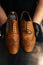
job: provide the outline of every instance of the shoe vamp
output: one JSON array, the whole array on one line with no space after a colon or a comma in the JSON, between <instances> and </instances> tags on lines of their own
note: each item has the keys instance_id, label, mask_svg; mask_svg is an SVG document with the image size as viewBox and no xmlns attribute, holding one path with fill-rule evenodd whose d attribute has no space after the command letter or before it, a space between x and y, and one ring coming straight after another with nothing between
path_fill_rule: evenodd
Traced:
<instances>
[{"instance_id":1,"label":"shoe vamp","mask_svg":"<svg viewBox=\"0 0 43 65\"><path fill-rule=\"evenodd\" d=\"M24 39L32 40L35 36L34 33L30 34L23 33L22 36Z\"/></svg>"}]
</instances>

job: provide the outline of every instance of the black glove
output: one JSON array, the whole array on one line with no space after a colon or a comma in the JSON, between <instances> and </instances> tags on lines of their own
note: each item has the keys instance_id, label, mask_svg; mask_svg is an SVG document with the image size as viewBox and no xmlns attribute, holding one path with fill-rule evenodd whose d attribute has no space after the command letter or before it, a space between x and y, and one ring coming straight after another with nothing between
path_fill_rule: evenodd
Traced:
<instances>
[{"instance_id":1,"label":"black glove","mask_svg":"<svg viewBox=\"0 0 43 65\"><path fill-rule=\"evenodd\" d=\"M1 25L0 27L0 39L1 37Z\"/></svg>"},{"instance_id":2,"label":"black glove","mask_svg":"<svg viewBox=\"0 0 43 65\"><path fill-rule=\"evenodd\" d=\"M40 25L36 23L33 23L34 28L35 32L35 36L38 37L39 33L42 32Z\"/></svg>"},{"instance_id":3,"label":"black glove","mask_svg":"<svg viewBox=\"0 0 43 65\"><path fill-rule=\"evenodd\" d=\"M6 33L5 30L6 32L6 24L2 24L4 25L0 26L0 38L4 38Z\"/></svg>"}]
</instances>

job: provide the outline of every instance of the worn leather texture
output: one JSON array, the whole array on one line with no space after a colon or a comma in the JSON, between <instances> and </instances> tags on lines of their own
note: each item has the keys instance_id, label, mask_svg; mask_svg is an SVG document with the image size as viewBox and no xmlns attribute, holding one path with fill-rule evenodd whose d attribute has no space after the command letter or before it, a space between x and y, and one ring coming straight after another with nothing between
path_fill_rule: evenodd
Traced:
<instances>
[{"instance_id":1,"label":"worn leather texture","mask_svg":"<svg viewBox=\"0 0 43 65\"><path fill-rule=\"evenodd\" d=\"M27 12L26 10L23 14L24 15L25 14L30 15L28 16L28 20L24 20L26 19L22 20L22 16L21 19L21 23L20 21L21 25L21 43L23 47L24 51L29 52L31 52L33 49L36 42L36 39L34 29L33 25L32 20L29 20L29 17L31 15L27 14Z\"/></svg>"},{"instance_id":2,"label":"worn leather texture","mask_svg":"<svg viewBox=\"0 0 43 65\"><path fill-rule=\"evenodd\" d=\"M19 48L19 35L18 22L18 18L17 20L13 19L14 20L9 20L7 21L6 30L6 44L10 53L12 54L16 54L18 52Z\"/></svg>"}]
</instances>

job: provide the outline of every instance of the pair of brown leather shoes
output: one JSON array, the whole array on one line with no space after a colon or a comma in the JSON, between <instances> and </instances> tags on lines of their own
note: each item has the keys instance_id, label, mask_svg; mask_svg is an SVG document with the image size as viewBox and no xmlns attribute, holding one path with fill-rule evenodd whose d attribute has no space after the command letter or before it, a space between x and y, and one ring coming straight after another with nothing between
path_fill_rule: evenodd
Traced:
<instances>
[{"instance_id":1,"label":"pair of brown leather shoes","mask_svg":"<svg viewBox=\"0 0 43 65\"><path fill-rule=\"evenodd\" d=\"M32 21L28 12L27 11L23 11L25 12L22 12L20 20L20 27L21 25L20 29L20 33L22 34L19 34L18 20L18 17L16 12L12 12L9 14L7 23L6 28L6 41L8 49L11 54L16 54L18 52L20 45L20 36L21 38L21 43L25 52L31 52L33 50L36 40L34 30Z\"/></svg>"}]
</instances>

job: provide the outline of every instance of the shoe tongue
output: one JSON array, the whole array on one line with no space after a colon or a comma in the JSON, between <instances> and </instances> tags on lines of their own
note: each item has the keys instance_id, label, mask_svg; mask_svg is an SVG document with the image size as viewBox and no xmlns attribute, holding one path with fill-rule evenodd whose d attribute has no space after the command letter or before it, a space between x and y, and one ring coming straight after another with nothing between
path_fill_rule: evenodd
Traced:
<instances>
[{"instance_id":1,"label":"shoe tongue","mask_svg":"<svg viewBox=\"0 0 43 65\"><path fill-rule=\"evenodd\" d=\"M24 13L22 19L28 22L29 21L30 21L29 17L27 13Z\"/></svg>"},{"instance_id":2,"label":"shoe tongue","mask_svg":"<svg viewBox=\"0 0 43 65\"><path fill-rule=\"evenodd\" d=\"M16 13L15 12L11 12L9 15L8 19L11 20L16 20L17 18L16 17Z\"/></svg>"}]
</instances>

